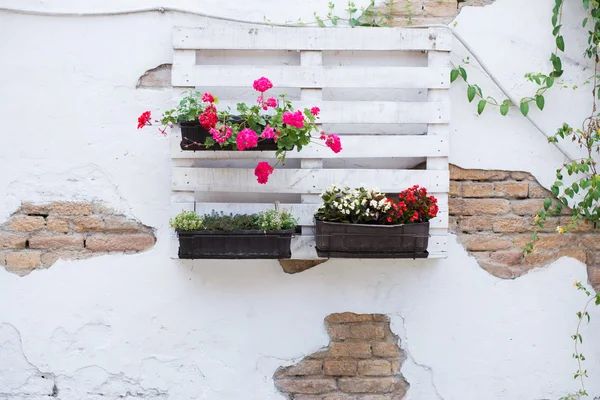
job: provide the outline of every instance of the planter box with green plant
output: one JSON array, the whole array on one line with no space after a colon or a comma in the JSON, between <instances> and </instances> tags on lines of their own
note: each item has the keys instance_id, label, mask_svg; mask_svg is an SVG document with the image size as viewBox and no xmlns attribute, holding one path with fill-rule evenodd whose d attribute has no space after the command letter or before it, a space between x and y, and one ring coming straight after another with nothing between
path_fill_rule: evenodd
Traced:
<instances>
[{"instance_id":1,"label":"planter box with green plant","mask_svg":"<svg viewBox=\"0 0 600 400\"><path fill-rule=\"evenodd\" d=\"M192 211L183 211L169 222L177 232L179 241L179 258L184 259L282 259L291 257L291 240L297 225L297 219L286 210L280 211L276 209L248 215L244 214L228 215L214 213L201 216Z\"/></svg>"},{"instance_id":2,"label":"planter box with green plant","mask_svg":"<svg viewBox=\"0 0 600 400\"><path fill-rule=\"evenodd\" d=\"M321 196L323 203L315 213L316 225L316 244L317 252L320 257L340 258L426 258L429 234L429 220L435 217L438 211L437 198L427 195L427 189L414 186L400 193L397 200L387 197L384 193L364 187L356 189L334 185L326 190Z\"/></svg>"},{"instance_id":3,"label":"planter box with green plant","mask_svg":"<svg viewBox=\"0 0 600 400\"><path fill-rule=\"evenodd\" d=\"M319 106L294 111L291 101L287 100L286 95L282 93L279 100L274 97L267 98L265 92L273 87L269 79L263 77L254 81L253 87L259 93L256 104L250 106L244 103L238 103L236 108L239 115L232 115L229 110L217 110L218 99L210 93L191 92L183 98L175 109L167 110L160 120L154 120L163 126L159 131L166 136L166 128L178 123L181 127L182 138L180 146L182 150L217 150L242 151L267 150L274 151L279 164L285 162L286 152L294 149L300 151L311 142L326 146L338 154L342 149L339 136L332 134L326 134L318 129L316 121L320 112ZM265 184L275 168L264 161L257 164L255 174L259 183ZM152 124L151 111L145 111L138 119L138 129ZM312 135L318 132L318 136Z\"/></svg>"}]
</instances>

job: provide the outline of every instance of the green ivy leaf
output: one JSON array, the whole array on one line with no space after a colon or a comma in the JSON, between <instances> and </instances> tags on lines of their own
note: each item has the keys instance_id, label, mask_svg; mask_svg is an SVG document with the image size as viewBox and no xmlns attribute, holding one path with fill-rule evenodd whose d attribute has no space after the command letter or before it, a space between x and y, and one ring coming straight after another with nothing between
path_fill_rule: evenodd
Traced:
<instances>
[{"instance_id":1,"label":"green ivy leaf","mask_svg":"<svg viewBox=\"0 0 600 400\"><path fill-rule=\"evenodd\" d=\"M500 106L500 111L501 115L506 116L509 111L509 105L505 103Z\"/></svg>"},{"instance_id":2,"label":"green ivy leaf","mask_svg":"<svg viewBox=\"0 0 600 400\"><path fill-rule=\"evenodd\" d=\"M354 27L360 24L360 21L359 20L355 18L351 18L349 21L350 26L353 27Z\"/></svg>"},{"instance_id":3,"label":"green ivy leaf","mask_svg":"<svg viewBox=\"0 0 600 400\"><path fill-rule=\"evenodd\" d=\"M467 90L467 94L468 100L470 102L472 102L476 94L476 88L470 85L469 86Z\"/></svg>"},{"instance_id":4,"label":"green ivy leaf","mask_svg":"<svg viewBox=\"0 0 600 400\"><path fill-rule=\"evenodd\" d=\"M543 96L541 95L536 95L535 98L536 103L537 107L541 110L543 110L545 104L545 100Z\"/></svg>"},{"instance_id":5,"label":"green ivy leaf","mask_svg":"<svg viewBox=\"0 0 600 400\"><path fill-rule=\"evenodd\" d=\"M587 24L588 20L587 16L583 21L582 23L582 27L585 27Z\"/></svg>"},{"instance_id":6,"label":"green ivy leaf","mask_svg":"<svg viewBox=\"0 0 600 400\"><path fill-rule=\"evenodd\" d=\"M546 86L547 88L551 88L553 86L554 82L554 78L553 77L549 77L547 78L546 79Z\"/></svg>"},{"instance_id":7,"label":"green ivy leaf","mask_svg":"<svg viewBox=\"0 0 600 400\"><path fill-rule=\"evenodd\" d=\"M527 116L527 115L529 111L529 106L528 102L521 102L520 105L520 110L523 115L523 116Z\"/></svg>"},{"instance_id":8,"label":"green ivy leaf","mask_svg":"<svg viewBox=\"0 0 600 400\"><path fill-rule=\"evenodd\" d=\"M559 33L560 29L562 26L563 25L559 25L555 27L552 32L553 36L555 36Z\"/></svg>"},{"instance_id":9,"label":"green ivy leaf","mask_svg":"<svg viewBox=\"0 0 600 400\"><path fill-rule=\"evenodd\" d=\"M459 67L459 72L462 78L466 81L467 79L467 74L466 70L462 67Z\"/></svg>"},{"instance_id":10,"label":"green ivy leaf","mask_svg":"<svg viewBox=\"0 0 600 400\"><path fill-rule=\"evenodd\" d=\"M487 103L486 100L480 100L478 104L477 111L480 116L484 110L485 107Z\"/></svg>"},{"instance_id":11,"label":"green ivy leaf","mask_svg":"<svg viewBox=\"0 0 600 400\"><path fill-rule=\"evenodd\" d=\"M563 36L558 36L556 39L556 44L559 50L564 52L565 44L564 45L564 40Z\"/></svg>"},{"instance_id":12,"label":"green ivy leaf","mask_svg":"<svg viewBox=\"0 0 600 400\"><path fill-rule=\"evenodd\" d=\"M553 187L552 185L551 191L553 195L553 196L557 197L559 193L559 189L558 186L554 185Z\"/></svg>"},{"instance_id":13,"label":"green ivy leaf","mask_svg":"<svg viewBox=\"0 0 600 400\"><path fill-rule=\"evenodd\" d=\"M450 75L451 83L455 81L458 77L459 75L459 71L457 69L453 69Z\"/></svg>"},{"instance_id":14,"label":"green ivy leaf","mask_svg":"<svg viewBox=\"0 0 600 400\"><path fill-rule=\"evenodd\" d=\"M547 197L544 201L544 210L547 212L552 204L552 199L548 198Z\"/></svg>"}]
</instances>

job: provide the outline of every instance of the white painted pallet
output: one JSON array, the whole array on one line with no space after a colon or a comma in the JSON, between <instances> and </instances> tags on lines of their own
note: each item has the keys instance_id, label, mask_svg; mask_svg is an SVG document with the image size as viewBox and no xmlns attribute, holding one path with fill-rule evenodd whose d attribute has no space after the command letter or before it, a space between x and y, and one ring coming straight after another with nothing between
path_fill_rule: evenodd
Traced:
<instances>
[{"instance_id":1,"label":"white painted pallet","mask_svg":"<svg viewBox=\"0 0 600 400\"><path fill-rule=\"evenodd\" d=\"M250 86L255 79L266 75L277 88L299 91L299 98L292 100L295 108L321 107L320 124L343 127L344 132L356 132L356 135L341 135L343 150L337 155L327 147L311 144L300 152L290 151L287 156L290 165L277 167L266 185L257 184L253 169L256 161L274 159L274 152L182 151L179 146L180 132L176 127L171 138L172 176L172 215L194 208L197 212L254 213L274 206L256 198L278 194L297 199L280 205L293 211L302 226L302 234L293 239L292 259L318 259L314 248L313 215L319 203L318 194L334 183L351 186L367 185L393 194L415 184L426 187L439 199L440 213L431 223L429 248L430 258L446 258L447 250L449 173L448 169L450 108L449 87L451 32L442 28L405 29L401 28L342 28L338 29L269 27L249 25L210 26L175 29L172 83L176 93L191 88L211 87L215 95L219 96L218 88L233 89ZM327 98L323 89L350 91L381 91L382 98L367 101ZM424 59L421 52L427 52L425 65L382 65L376 59L393 60L400 52L412 52L410 57ZM389 89L427 90L427 97L411 101L384 98ZM392 167L395 159L426 159L426 170L397 169ZM414 126L404 124L426 124L427 128L419 135L402 133L396 126ZM232 65L231 58L219 62L214 50L236 53L240 60ZM244 61L243 54L270 54L265 65L257 65L256 59ZM339 53L363 59L354 63L330 62ZM220 100L218 107L234 109L238 99ZM289 51L301 54L296 64L290 63ZM196 200L209 194L212 199L202 202ZM176 258L177 240L173 234L174 254ZM202 60L203 52L214 52ZM281 62L273 64L281 52ZM233 192L237 202L231 202Z\"/></svg>"}]
</instances>

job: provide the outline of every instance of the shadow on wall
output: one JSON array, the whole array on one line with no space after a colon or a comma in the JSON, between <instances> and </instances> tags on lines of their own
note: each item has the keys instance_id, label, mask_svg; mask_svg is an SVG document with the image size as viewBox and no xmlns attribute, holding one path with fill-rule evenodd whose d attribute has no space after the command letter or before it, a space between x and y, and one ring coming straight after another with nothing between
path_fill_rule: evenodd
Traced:
<instances>
[{"instance_id":1,"label":"shadow on wall","mask_svg":"<svg viewBox=\"0 0 600 400\"><path fill-rule=\"evenodd\" d=\"M123 215L117 214L101 203L69 202L50 202L41 204L24 203L0 228L0 263L9 271L23 276L35 269L51 267L58 259L76 260L110 254L135 253L151 249L156 241L153 229Z\"/></svg>"},{"instance_id":2,"label":"shadow on wall","mask_svg":"<svg viewBox=\"0 0 600 400\"><path fill-rule=\"evenodd\" d=\"M399 400L405 397L409 385L400 372L402 365L406 358L398 343L400 339L390 330L390 321L387 316L379 314L356 314L347 312L332 314L326 317L325 323L330 339L329 347L308 356L295 365L286 367L280 367L276 372L274 378L276 387L290 399L321 400L347 398L343 396L361 394L373 399L384 400Z\"/></svg>"}]
</instances>

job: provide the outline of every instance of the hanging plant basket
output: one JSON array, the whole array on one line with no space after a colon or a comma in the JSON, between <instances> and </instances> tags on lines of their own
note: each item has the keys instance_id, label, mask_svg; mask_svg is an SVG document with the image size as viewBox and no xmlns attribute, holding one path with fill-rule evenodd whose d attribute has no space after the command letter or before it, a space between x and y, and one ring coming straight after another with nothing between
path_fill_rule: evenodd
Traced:
<instances>
[{"instance_id":1,"label":"hanging plant basket","mask_svg":"<svg viewBox=\"0 0 600 400\"><path fill-rule=\"evenodd\" d=\"M179 259L280 259L291 258L291 239L295 231L294 229L273 231L248 230L236 231L177 231L179 242Z\"/></svg>"},{"instance_id":2,"label":"hanging plant basket","mask_svg":"<svg viewBox=\"0 0 600 400\"><path fill-rule=\"evenodd\" d=\"M378 225L356 224L316 221L316 247L319 257L338 258L427 258L428 254L429 222L425 222L400 225Z\"/></svg>"},{"instance_id":3,"label":"hanging plant basket","mask_svg":"<svg viewBox=\"0 0 600 400\"><path fill-rule=\"evenodd\" d=\"M232 151L237 150L232 146L226 146L222 147L217 144L207 148L204 143L207 138L212 138L210 132L201 126L198 120L192 121L180 121L179 124L181 128L181 137L180 148L185 151ZM256 148L249 148L245 151L276 151L278 148L277 143L272 139L260 139ZM237 123L241 122L241 118L238 116L230 116L230 122Z\"/></svg>"}]
</instances>

